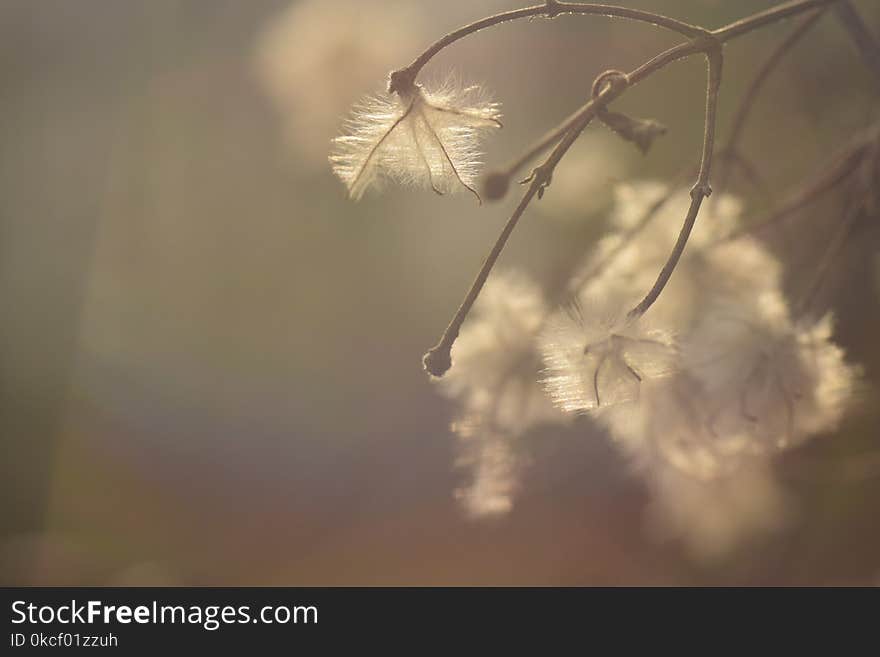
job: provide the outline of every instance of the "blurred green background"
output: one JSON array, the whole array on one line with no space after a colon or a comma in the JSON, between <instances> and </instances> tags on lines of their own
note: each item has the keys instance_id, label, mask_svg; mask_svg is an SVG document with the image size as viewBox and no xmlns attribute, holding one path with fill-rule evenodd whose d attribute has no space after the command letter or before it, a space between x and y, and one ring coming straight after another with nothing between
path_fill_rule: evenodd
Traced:
<instances>
[{"instance_id":1,"label":"blurred green background","mask_svg":"<svg viewBox=\"0 0 880 657\"><path fill-rule=\"evenodd\" d=\"M711 564L692 564L675 544L656 545L642 531L647 494L603 436L583 423L533 436L531 463L518 504L509 516L483 523L467 519L451 496L458 483L449 402L438 396L421 370L420 359L448 321L515 200L478 207L468 195L445 197L397 188L352 204L326 164L327 144L351 104L445 31L518 2L333 2L274 0L5 0L0 6L0 432L3 456L0 544L1 584L335 585L340 584L873 584L880 582L880 464L875 391L866 388L864 410L840 431L784 458L778 467L801 512L792 527ZM631 69L677 39L652 27L596 17L564 17L506 25L464 40L435 59L426 75L454 68L465 80L482 81L504 105L505 129L488 143L488 165L500 165L582 102L596 74L609 67ZM614 107L665 122L670 131L645 158L598 127L588 130L545 198L522 222L501 261L552 285L597 236L616 180L672 177L696 158L702 134L704 64L696 60L674 65L630 92ZM878 116L878 88L833 16L826 16L766 85L743 142L770 187L782 193ZM840 341L873 379L879 368L875 230L867 228L829 299L840 316ZM784 23L737 40L727 48L720 124L722 140L737 100L757 67L791 27ZM626 0L633 5L715 28L772 3L755 0ZM856 2L874 32L880 32L880 6L871 0ZM833 201L814 225L835 221Z\"/></svg>"}]
</instances>

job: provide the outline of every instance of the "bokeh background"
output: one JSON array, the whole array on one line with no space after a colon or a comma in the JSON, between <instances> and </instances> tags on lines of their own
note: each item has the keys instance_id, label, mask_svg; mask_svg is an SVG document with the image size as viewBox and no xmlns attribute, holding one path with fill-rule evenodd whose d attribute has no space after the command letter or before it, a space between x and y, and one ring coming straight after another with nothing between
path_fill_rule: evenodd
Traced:
<instances>
[{"instance_id":1,"label":"bokeh background","mask_svg":"<svg viewBox=\"0 0 880 657\"><path fill-rule=\"evenodd\" d=\"M657 543L644 530L645 491L601 434L580 423L531 436L531 462L517 506L505 517L476 522L464 514L451 495L462 479L448 425L453 411L421 371L420 357L445 326L510 209L511 200L477 207L473 198L394 189L352 204L325 162L328 143L351 104L443 32L518 2L323 0L4 0L0 5L0 441L0 584L359 585L446 584L880 584L880 445L876 394L868 384L862 409L841 430L781 459L778 472L799 508L791 525L710 563L694 562L675 542ZM630 69L672 43L676 37L647 26L594 16L514 23L468 38L435 59L427 75L453 70L490 88L503 105L507 125L488 145L487 163L500 165L582 102L595 75L608 67ZM670 179L697 157L702 129L704 65L695 59L669 68L629 93L616 107L665 122L670 131L645 158L601 128L591 128L562 166L547 196L525 218L501 260L553 285L600 233L615 182L643 178ZM767 84L743 140L770 189L781 194L877 117L879 90L833 16L826 16ZM840 320L838 338L872 382L880 371L877 240L869 226L827 295ZM789 28L778 24L728 46L720 119L721 137L750 76ZM629 0L625 2L714 28L771 3L755 0ZM880 5L864 0L856 3L875 32L880 32ZM819 210L819 227L838 218L833 198Z\"/></svg>"}]
</instances>

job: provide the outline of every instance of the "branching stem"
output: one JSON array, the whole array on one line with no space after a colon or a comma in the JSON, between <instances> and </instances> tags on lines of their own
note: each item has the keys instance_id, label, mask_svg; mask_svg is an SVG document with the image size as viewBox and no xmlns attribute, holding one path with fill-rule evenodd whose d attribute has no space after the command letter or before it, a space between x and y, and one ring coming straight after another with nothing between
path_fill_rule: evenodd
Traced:
<instances>
[{"instance_id":1,"label":"branching stem","mask_svg":"<svg viewBox=\"0 0 880 657\"><path fill-rule=\"evenodd\" d=\"M703 145L699 173L691 194L692 200L677 242L653 287L642 301L629 312L630 319L641 316L656 300L668 281L684 249L704 198L711 193L709 182L714 144L717 107L722 65L722 45L727 41L783 19L817 8L832 4L838 0L794 0L757 13L714 31L710 31L647 12L603 5L580 5L549 0L545 4L495 15L456 30L434 44L406 68L392 74L389 91L399 91L414 83L415 76L430 59L448 45L467 35L503 22L533 16L553 17L562 13L587 13L617 16L652 23L686 35L690 40L664 51L627 74L609 78L605 87L546 137L548 146L555 139L559 140L545 162L534 170L525 193L492 248L458 310L437 345L425 354L423 361L426 370L433 376L441 376L451 367L451 348L458 336L460 329L514 228L534 197L540 196L548 185L555 167L597 112L634 85L673 62L703 52L708 59L708 77Z\"/></svg>"}]
</instances>

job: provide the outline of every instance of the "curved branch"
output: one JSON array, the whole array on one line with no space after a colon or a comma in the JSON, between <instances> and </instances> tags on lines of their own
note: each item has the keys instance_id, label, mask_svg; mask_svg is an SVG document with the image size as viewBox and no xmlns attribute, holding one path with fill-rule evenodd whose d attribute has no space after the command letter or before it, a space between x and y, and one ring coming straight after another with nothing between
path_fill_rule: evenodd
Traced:
<instances>
[{"instance_id":1,"label":"curved branch","mask_svg":"<svg viewBox=\"0 0 880 657\"><path fill-rule=\"evenodd\" d=\"M807 206L821 196L846 181L856 169L873 141L877 139L876 128L867 131L838 153L832 156L833 160L831 164L823 168L809 178L786 198L776 210L763 218L754 221L736 230L719 240L716 244L723 244L749 234L758 233L774 225Z\"/></svg>"},{"instance_id":2,"label":"curved branch","mask_svg":"<svg viewBox=\"0 0 880 657\"><path fill-rule=\"evenodd\" d=\"M423 67L436 55L446 47L467 36L487 28L503 23L525 18L544 17L553 18L561 14L582 15L597 15L609 17L622 18L649 24L669 30L689 38L694 38L706 34L708 30L653 12L610 5L586 3L569 3L556 0L548 0L543 4L499 13L461 27L446 35L430 46L408 66L392 74L389 90L393 91L405 88L414 81Z\"/></svg>"}]
</instances>

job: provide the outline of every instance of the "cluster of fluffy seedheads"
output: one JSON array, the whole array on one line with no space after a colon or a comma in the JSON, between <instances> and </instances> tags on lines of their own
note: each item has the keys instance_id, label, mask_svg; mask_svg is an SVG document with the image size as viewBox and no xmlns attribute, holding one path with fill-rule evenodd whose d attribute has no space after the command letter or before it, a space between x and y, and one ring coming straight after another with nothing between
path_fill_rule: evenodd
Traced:
<instances>
[{"instance_id":1,"label":"cluster of fluffy seedheads","mask_svg":"<svg viewBox=\"0 0 880 657\"><path fill-rule=\"evenodd\" d=\"M808 184L774 215L747 222L739 199L717 192L702 210L711 221L695 221L708 195L715 144L715 118L725 42L783 18L798 17L798 25L760 73L737 113L732 139L720 153L726 171L740 158L735 142L758 88L778 60L830 7L857 31L859 18L847 1L799 0L782 4L713 31L654 14L620 7L554 1L485 18L441 38L410 65L391 74L388 90L358 103L335 144L329 160L354 199L387 180L421 186L440 194L461 190L493 200L504 195L523 168L545 152L547 157L523 181L523 196L440 342L425 357L425 366L443 393L458 402L453 428L461 443L461 462L471 470L470 482L456 493L473 514L495 514L509 510L520 480L522 437L534 427L586 415L614 439L656 495L653 515L662 531L683 536L699 554L715 554L753 531L775 527L784 519L785 504L769 468L773 455L836 428L852 401L859 374L832 340L833 321L810 303L828 265L821 262L797 299L783 291L783 263L757 236L761 228L824 191L819 183ZM704 55L708 67L703 148L692 189L648 182L619 185L608 231L572 272L563 301L552 299L521 272L490 273L509 235L533 198L543 196L561 159L589 122L598 120L645 152L665 130L659 123L614 112L609 103L667 64L694 55ZM584 105L507 167L479 179L479 139L502 126L499 108L479 86L466 86L451 79L433 90L415 81L420 70L437 52L464 36L509 20L576 13L609 15L651 23L682 35L685 40L630 72L610 71L600 75ZM880 143L876 129L862 136L842 155L848 169L834 181L849 180L853 199L826 256L829 263L855 221L874 210Z\"/></svg>"}]
</instances>

